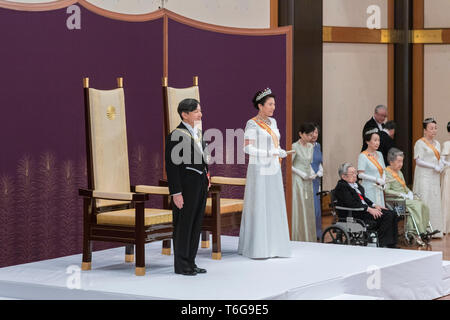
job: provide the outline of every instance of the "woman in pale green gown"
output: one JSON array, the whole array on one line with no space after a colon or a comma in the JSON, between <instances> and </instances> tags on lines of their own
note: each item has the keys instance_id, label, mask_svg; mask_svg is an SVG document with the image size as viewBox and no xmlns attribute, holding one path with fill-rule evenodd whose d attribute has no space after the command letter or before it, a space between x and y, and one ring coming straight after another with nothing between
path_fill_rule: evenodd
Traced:
<instances>
[{"instance_id":1,"label":"woman in pale green gown","mask_svg":"<svg viewBox=\"0 0 450 320\"><path fill-rule=\"evenodd\" d=\"M427 205L419 199L415 198L413 193L406 185L404 177L401 171L403 164L404 156L403 152L395 148L391 148L388 153L387 157L390 165L385 169L386 177L385 195L386 194L406 200L406 208L413 218L416 224L419 234L417 234L416 229L412 220L413 219L408 219L407 224L407 231L416 235L416 242L421 245L424 244L422 238L427 237L430 233L428 229L429 223L429 209Z\"/></svg>"},{"instance_id":2,"label":"woman in pale green gown","mask_svg":"<svg viewBox=\"0 0 450 320\"><path fill-rule=\"evenodd\" d=\"M300 139L291 145L294 151L292 169L293 173L292 186L292 196L293 200L292 205L292 240L299 241L316 242L316 230L313 185L313 181L317 176L311 166L313 155L314 147L311 143L315 127L312 123L305 123L301 125L299 132Z\"/></svg>"}]
</instances>

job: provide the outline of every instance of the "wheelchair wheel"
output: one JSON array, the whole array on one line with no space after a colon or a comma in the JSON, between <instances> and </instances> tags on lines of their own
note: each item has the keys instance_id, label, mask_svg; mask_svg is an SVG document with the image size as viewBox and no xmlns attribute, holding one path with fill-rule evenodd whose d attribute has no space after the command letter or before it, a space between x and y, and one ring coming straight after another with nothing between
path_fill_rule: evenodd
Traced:
<instances>
[{"instance_id":1,"label":"wheelchair wheel","mask_svg":"<svg viewBox=\"0 0 450 320\"><path fill-rule=\"evenodd\" d=\"M360 232L352 233L350 239L350 243L351 245L360 246L367 246L368 242L367 235L367 233L362 231Z\"/></svg>"},{"instance_id":2,"label":"wheelchair wheel","mask_svg":"<svg viewBox=\"0 0 450 320\"><path fill-rule=\"evenodd\" d=\"M348 233L343 229L337 226L333 225L325 229L322 235L322 243L340 244L344 244L345 245L350 243L350 239Z\"/></svg>"}]
</instances>

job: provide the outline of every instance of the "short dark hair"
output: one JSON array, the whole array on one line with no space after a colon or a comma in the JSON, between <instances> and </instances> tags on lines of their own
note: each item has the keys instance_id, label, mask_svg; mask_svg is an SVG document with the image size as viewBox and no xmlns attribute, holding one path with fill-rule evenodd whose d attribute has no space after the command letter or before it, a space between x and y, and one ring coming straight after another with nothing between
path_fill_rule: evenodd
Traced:
<instances>
[{"instance_id":1,"label":"short dark hair","mask_svg":"<svg viewBox=\"0 0 450 320\"><path fill-rule=\"evenodd\" d=\"M185 98L187 99L183 99L179 104L177 110L182 120L182 114L183 112L188 113L193 111L197 109L199 102L198 100L190 98Z\"/></svg>"},{"instance_id":2,"label":"short dark hair","mask_svg":"<svg viewBox=\"0 0 450 320\"><path fill-rule=\"evenodd\" d=\"M450 122L448 122L447 125L447 131L450 132Z\"/></svg>"},{"instance_id":3,"label":"short dark hair","mask_svg":"<svg viewBox=\"0 0 450 320\"><path fill-rule=\"evenodd\" d=\"M317 129L320 133L320 127L317 123L313 122L312 123L316 130Z\"/></svg>"},{"instance_id":4,"label":"short dark hair","mask_svg":"<svg viewBox=\"0 0 450 320\"><path fill-rule=\"evenodd\" d=\"M275 98L275 95L271 93L266 95L262 98L258 100L256 100L257 97L265 91L266 90L259 90L254 96L252 100L252 102L254 106L257 110L259 110L258 106L259 104L264 105L266 101L270 98Z\"/></svg>"},{"instance_id":5,"label":"short dark hair","mask_svg":"<svg viewBox=\"0 0 450 320\"><path fill-rule=\"evenodd\" d=\"M300 134L301 133L305 133L308 134L312 132L316 129L316 127L313 123L307 122L306 123L302 123L299 129Z\"/></svg>"},{"instance_id":6,"label":"short dark hair","mask_svg":"<svg viewBox=\"0 0 450 320\"><path fill-rule=\"evenodd\" d=\"M437 124L437 122L433 119L435 118L426 118L423 122L423 129L427 129L428 124L431 123Z\"/></svg>"},{"instance_id":7,"label":"short dark hair","mask_svg":"<svg viewBox=\"0 0 450 320\"><path fill-rule=\"evenodd\" d=\"M385 129L390 130L396 129L396 124L395 122L391 120L392 121L387 121L385 124Z\"/></svg>"}]
</instances>

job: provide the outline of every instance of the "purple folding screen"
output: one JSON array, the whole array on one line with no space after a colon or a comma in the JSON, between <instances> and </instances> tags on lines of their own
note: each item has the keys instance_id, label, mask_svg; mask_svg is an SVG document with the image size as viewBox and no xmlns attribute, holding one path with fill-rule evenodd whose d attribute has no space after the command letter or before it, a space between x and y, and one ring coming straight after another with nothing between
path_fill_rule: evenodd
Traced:
<instances>
[{"instance_id":1,"label":"purple folding screen","mask_svg":"<svg viewBox=\"0 0 450 320\"><path fill-rule=\"evenodd\" d=\"M163 175L163 115L161 81L163 75L168 75L170 87L190 87L194 75L199 76L201 102L204 115L204 129L216 128L222 131L244 127L247 120L257 113L250 103L255 91L270 86L277 96L277 109L275 114L284 142L286 129L286 35L255 36L219 33L195 28L168 18L168 29L163 28L166 16L162 15L150 21L133 22L108 18L81 7L81 29L68 30L66 22L69 16L65 8L42 12L19 11L0 8L0 257L0 267L80 253L82 242L82 201L78 194L78 188L87 186L82 78L89 77L91 88L111 89L116 87L116 76L124 78L131 184L156 184ZM246 165L212 165L212 174L245 177ZM242 196L242 188L230 188L228 195ZM164 46L165 32L168 32L168 51ZM164 61L168 62L168 74L164 74ZM108 248L106 244L96 244L96 249ZM154 199L149 204L161 204L161 199Z\"/></svg>"}]
</instances>

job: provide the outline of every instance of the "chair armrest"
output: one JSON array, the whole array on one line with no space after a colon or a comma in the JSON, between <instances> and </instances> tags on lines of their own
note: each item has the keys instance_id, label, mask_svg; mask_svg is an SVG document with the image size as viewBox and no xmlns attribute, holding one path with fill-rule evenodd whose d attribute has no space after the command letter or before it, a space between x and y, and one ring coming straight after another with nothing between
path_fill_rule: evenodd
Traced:
<instances>
[{"instance_id":1,"label":"chair armrest","mask_svg":"<svg viewBox=\"0 0 450 320\"><path fill-rule=\"evenodd\" d=\"M211 186L208 191L210 193L220 193L221 191L221 186L219 185L211 185Z\"/></svg>"},{"instance_id":2,"label":"chair armrest","mask_svg":"<svg viewBox=\"0 0 450 320\"><path fill-rule=\"evenodd\" d=\"M232 185L236 185L245 186L246 182L246 178L240 178L226 177L216 176L212 176L211 179L211 183L214 184Z\"/></svg>"},{"instance_id":3,"label":"chair armrest","mask_svg":"<svg viewBox=\"0 0 450 320\"><path fill-rule=\"evenodd\" d=\"M385 201L397 201L395 202L405 201L406 203L405 199L400 196L392 195L385 195Z\"/></svg>"},{"instance_id":4,"label":"chair armrest","mask_svg":"<svg viewBox=\"0 0 450 320\"><path fill-rule=\"evenodd\" d=\"M145 201L149 200L148 194L141 193L123 192L104 191L98 190L83 189L79 189L79 195L85 197L99 199L113 200L122 201Z\"/></svg>"},{"instance_id":5,"label":"chair armrest","mask_svg":"<svg viewBox=\"0 0 450 320\"><path fill-rule=\"evenodd\" d=\"M356 212L359 211L363 211L366 209L364 208L350 208L338 206L335 206L335 209L340 210L352 211Z\"/></svg>"},{"instance_id":6,"label":"chair armrest","mask_svg":"<svg viewBox=\"0 0 450 320\"><path fill-rule=\"evenodd\" d=\"M138 185L134 187L136 192L151 194L164 195L170 195L168 187L160 186L154 186L142 185Z\"/></svg>"},{"instance_id":7,"label":"chair armrest","mask_svg":"<svg viewBox=\"0 0 450 320\"><path fill-rule=\"evenodd\" d=\"M167 180L163 179L160 179L159 182L159 186L168 187L168 185L169 185Z\"/></svg>"}]
</instances>

